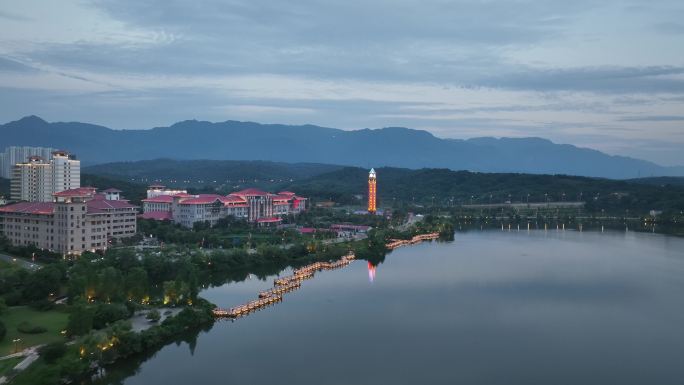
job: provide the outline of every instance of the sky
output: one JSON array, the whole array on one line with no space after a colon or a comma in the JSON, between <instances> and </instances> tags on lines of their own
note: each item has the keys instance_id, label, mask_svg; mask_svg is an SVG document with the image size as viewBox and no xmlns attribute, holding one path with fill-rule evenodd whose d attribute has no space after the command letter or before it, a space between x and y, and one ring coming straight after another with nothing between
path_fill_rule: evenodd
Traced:
<instances>
[{"instance_id":1,"label":"sky","mask_svg":"<svg viewBox=\"0 0 684 385\"><path fill-rule=\"evenodd\" d=\"M400 126L426 130L442 138L503 137L541 137L615 154L633 156L666 165L684 165L684 2L680 0L482 0L478 1L440 0L286 0L94 0L0 0L0 123L35 114L49 121L82 121L120 129L151 128L189 119L216 121L243 120L265 123L310 124L346 129Z\"/></svg>"}]
</instances>

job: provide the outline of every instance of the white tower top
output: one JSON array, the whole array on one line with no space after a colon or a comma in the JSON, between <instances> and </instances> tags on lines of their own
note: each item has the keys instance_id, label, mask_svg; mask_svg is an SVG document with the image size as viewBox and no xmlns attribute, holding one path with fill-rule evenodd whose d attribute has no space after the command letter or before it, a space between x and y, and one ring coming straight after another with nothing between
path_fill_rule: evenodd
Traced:
<instances>
[{"instance_id":1,"label":"white tower top","mask_svg":"<svg viewBox=\"0 0 684 385\"><path fill-rule=\"evenodd\" d=\"M372 178L376 178L376 173L374 169L375 168L372 168L369 173L369 177Z\"/></svg>"}]
</instances>

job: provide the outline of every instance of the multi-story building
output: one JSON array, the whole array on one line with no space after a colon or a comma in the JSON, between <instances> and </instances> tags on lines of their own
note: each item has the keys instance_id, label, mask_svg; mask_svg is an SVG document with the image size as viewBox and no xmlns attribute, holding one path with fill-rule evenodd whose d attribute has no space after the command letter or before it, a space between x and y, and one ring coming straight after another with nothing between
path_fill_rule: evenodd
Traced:
<instances>
[{"instance_id":1,"label":"multi-story building","mask_svg":"<svg viewBox=\"0 0 684 385\"><path fill-rule=\"evenodd\" d=\"M80 187L80 161L65 151L54 151L51 155L51 160L37 156L30 156L26 161L15 164L13 169L11 183L11 199L15 201L42 202L51 202L54 193Z\"/></svg>"},{"instance_id":2,"label":"multi-story building","mask_svg":"<svg viewBox=\"0 0 684 385\"><path fill-rule=\"evenodd\" d=\"M55 193L80 187L80 161L74 156L65 151L53 151L50 162L52 166L51 170L52 174L51 182Z\"/></svg>"},{"instance_id":3,"label":"multi-story building","mask_svg":"<svg viewBox=\"0 0 684 385\"><path fill-rule=\"evenodd\" d=\"M95 188L85 187L53 193L53 202L22 202L0 207L0 232L15 246L31 246L64 254L78 255L85 251L105 250L112 240L134 236L136 232L137 207L131 204L117 194L98 194Z\"/></svg>"},{"instance_id":4,"label":"multi-story building","mask_svg":"<svg viewBox=\"0 0 684 385\"><path fill-rule=\"evenodd\" d=\"M278 194L269 193L256 189L247 189L224 196L213 194L190 195L184 192L172 195L159 195L143 200L143 219L169 220L187 227L191 227L198 222L207 222L213 226L222 218L232 216L245 219L251 222L264 223L275 223L280 222L282 216L303 211L306 207L306 198L300 197L291 192L282 192Z\"/></svg>"},{"instance_id":5,"label":"multi-story building","mask_svg":"<svg viewBox=\"0 0 684 385\"><path fill-rule=\"evenodd\" d=\"M11 182L10 199L17 201L40 202L48 202L52 200L53 186L50 182L52 177L51 164L38 156L30 156L26 162L18 163L14 166Z\"/></svg>"},{"instance_id":6,"label":"multi-story building","mask_svg":"<svg viewBox=\"0 0 684 385\"><path fill-rule=\"evenodd\" d=\"M32 156L38 156L44 159L49 160L54 149L41 147L17 146L10 146L5 149L4 152L0 153L0 177L6 178L8 179L12 177L12 171L15 164L25 162Z\"/></svg>"},{"instance_id":7,"label":"multi-story building","mask_svg":"<svg viewBox=\"0 0 684 385\"><path fill-rule=\"evenodd\" d=\"M169 196L183 194L187 194L187 190L174 189L170 189L163 185L149 185L147 192L147 198L149 199L154 198L160 196Z\"/></svg>"}]
</instances>

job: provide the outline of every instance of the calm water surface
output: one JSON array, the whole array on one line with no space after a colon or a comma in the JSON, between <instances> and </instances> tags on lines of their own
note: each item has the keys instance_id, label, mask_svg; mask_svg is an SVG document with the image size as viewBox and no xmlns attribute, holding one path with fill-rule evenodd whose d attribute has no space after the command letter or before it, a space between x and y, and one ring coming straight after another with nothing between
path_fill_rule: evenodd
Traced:
<instances>
[{"instance_id":1,"label":"calm water surface","mask_svg":"<svg viewBox=\"0 0 684 385\"><path fill-rule=\"evenodd\" d=\"M395 250L375 270L374 280L365 261L354 261L347 269L319 273L281 303L233 322L223 321L197 336L196 342L169 345L145 361L110 369L111 376L100 383L124 383L128 385L223 384L680 384L684 383L684 239L654 234L559 231L507 232L493 231L458 233L452 243L427 243ZM206 290L202 296L225 308L255 298L257 291L272 287L272 276L266 282L255 279Z\"/></svg>"}]
</instances>

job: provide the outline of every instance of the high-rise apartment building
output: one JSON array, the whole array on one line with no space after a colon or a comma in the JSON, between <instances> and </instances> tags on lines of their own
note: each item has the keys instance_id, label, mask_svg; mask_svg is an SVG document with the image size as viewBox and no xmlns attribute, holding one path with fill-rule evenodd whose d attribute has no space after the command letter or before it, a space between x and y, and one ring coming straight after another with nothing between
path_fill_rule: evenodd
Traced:
<instances>
[{"instance_id":1,"label":"high-rise apartment building","mask_svg":"<svg viewBox=\"0 0 684 385\"><path fill-rule=\"evenodd\" d=\"M65 151L52 151L50 160L37 156L30 156L26 161L14 164L11 179L11 199L17 201L40 202L51 202L55 193L80 187L80 161Z\"/></svg>"},{"instance_id":2,"label":"high-rise apartment building","mask_svg":"<svg viewBox=\"0 0 684 385\"><path fill-rule=\"evenodd\" d=\"M0 177L9 179L12 175L12 171L15 164L20 163L27 162L30 156L38 156L46 160L51 160L51 155L54 149L41 147L19 146L10 146L5 149L4 152L0 153Z\"/></svg>"}]
</instances>

